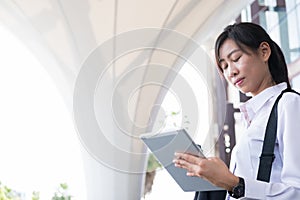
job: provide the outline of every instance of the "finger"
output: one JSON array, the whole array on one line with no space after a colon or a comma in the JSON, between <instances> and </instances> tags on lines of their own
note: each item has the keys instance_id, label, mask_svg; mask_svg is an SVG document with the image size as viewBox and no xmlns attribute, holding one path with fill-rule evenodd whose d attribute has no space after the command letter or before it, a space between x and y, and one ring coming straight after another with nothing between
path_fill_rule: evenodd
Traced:
<instances>
[{"instance_id":1,"label":"finger","mask_svg":"<svg viewBox=\"0 0 300 200\"><path fill-rule=\"evenodd\" d=\"M196 174L192 172L187 172L186 175L189 176L196 176Z\"/></svg>"},{"instance_id":2,"label":"finger","mask_svg":"<svg viewBox=\"0 0 300 200\"><path fill-rule=\"evenodd\" d=\"M174 154L176 159L181 159L183 154L183 153L174 152L176 153Z\"/></svg>"},{"instance_id":3,"label":"finger","mask_svg":"<svg viewBox=\"0 0 300 200\"><path fill-rule=\"evenodd\" d=\"M179 158L185 154L180 152L175 152L175 156Z\"/></svg>"},{"instance_id":4,"label":"finger","mask_svg":"<svg viewBox=\"0 0 300 200\"><path fill-rule=\"evenodd\" d=\"M185 153L175 153L175 156L178 158L186 161L193 164L197 164L196 165L200 163L202 159L203 159L205 158L201 158L197 156Z\"/></svg>"},{"instance_id":5,"label":"finger","mask_svg":"<svg viewBox=\"0 0 300 200\"><path fill-rule=\"evenodd\" d=\"M198 173L199 171L199 166L198 166L194 164L189 163L183 160L176 160L176 159L172 162L174 162L175 167L181 168L186 170L187 171L186 175L189 176L196 176L202 178L202 175Z\"/></svg>"},{"instance_id":6,"label":"finger","mask_svg":"<svg viewBox=\"0 0 300 200\"><path fill-rule=\"evenodd\" d=\"M188 169L190 164L184 160L182 159L174 159L173 162L174 163L176 167L185 168L183 169Z\"/></svg>"}]
</instances>

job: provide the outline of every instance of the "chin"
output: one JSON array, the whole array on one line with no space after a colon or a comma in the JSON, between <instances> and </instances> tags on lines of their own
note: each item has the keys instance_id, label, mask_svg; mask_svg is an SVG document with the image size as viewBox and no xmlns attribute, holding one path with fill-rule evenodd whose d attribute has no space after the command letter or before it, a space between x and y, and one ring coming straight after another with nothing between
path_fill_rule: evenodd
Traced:
<instances>
[{"instance_id":1,"label":"chin","mask_svg":"<svg viewBox=\"0 0 300 200\"><path fill-rule=\"evenodd\" d=\"M239 88L239 91L249 97L252 97L253 96L250 91L244 90L243 90Z\"/></svg>"},{"instance_id":2,"label":"chin","mask_svg":"<svg viewBox=\"0 0 300 200\"><path fill-rule=\"evenodd\" d=\"M248 97L253 97L252 93L248 91L244 91L240 89L239 91Z\"/></svg>"},{"instance_id":3,"label":"chin","mask_svg":"<svg viewBox=\"0 0 300 200\"><path fill-rule=\"evenodd\" d=\"M246 91L240 88L238 88L240 92L244 94L248 93L248 91Z\"/></svg>"}]
</instances>

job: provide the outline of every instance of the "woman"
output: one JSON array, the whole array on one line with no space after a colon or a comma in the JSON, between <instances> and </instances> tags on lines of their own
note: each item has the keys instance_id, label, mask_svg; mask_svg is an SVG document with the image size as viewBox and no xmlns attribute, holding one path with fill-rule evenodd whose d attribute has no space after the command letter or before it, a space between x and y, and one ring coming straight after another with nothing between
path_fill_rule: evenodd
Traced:
<instances>
[{"instance_id":1,"label":"woman","mask_svg":"<svg viewBox=\"0 0 300 200\"><path fill-rule=\"evenodd\" d=\"M293 200L300 199L300 153L298 153L300 137L300 96L292 92L288 92L283 95L278 105L278 114L277 137L274 150L275 158L272 166L270 182L257 181L257 175L259 164L259 159L262 149L265 131L268 119L273 105L277 96L285 89L290 87L286 65L283 54L278 46L270 37L263 28L258 25L251 23L240 23L226 27L217 39L215 46L215 56L218 67L220 71L227 81L243 93L251 94L252 98L240 107L241 112L246 125L246 130L237 143L232 152L232 158L229 170L223 161L216 157L202 159L188 154L176 153L174 161L175 166L186 169L188 176L197 176L205 179L217 186L224 188L229 193L227 199L276 199Z\"/></svg>"}]
</instances>

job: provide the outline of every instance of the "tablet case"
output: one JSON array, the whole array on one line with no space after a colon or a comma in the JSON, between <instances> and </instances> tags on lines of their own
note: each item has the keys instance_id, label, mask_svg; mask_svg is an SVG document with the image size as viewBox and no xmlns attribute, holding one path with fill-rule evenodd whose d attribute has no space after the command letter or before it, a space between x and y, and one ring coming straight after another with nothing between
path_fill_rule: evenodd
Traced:
<instances>
[{"instance_id":1,"label":"tablet case","mask_svg":"<svg viewBox=\"0 0 300 200\"><path fill-rule=\"evenodd\" d=\"M177 152L184 152L189 153L203 157L204 156L201 150L193 141L185 129L181 129L158 134L154 135L145 134L140 137L157 159L164 167L182 189L184 191L201 191L224 190L220 188L213 185L209 182L205 180L198 177L191 177L186 175L186 170L184 169L175 167L172 161L175 158L174 153Z\"/></svg>"}]
</instances>

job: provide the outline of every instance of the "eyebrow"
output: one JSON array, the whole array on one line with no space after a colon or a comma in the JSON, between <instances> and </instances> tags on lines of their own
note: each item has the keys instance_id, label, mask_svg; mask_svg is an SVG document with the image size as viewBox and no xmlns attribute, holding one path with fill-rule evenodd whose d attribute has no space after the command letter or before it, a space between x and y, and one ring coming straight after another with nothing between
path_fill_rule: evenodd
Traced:
<instances>
[{"instance_id":1,"label":"eyebrow","mask_svg":"<svg viewBox=\"0 0 300 200\"><path fill-rule=\"evenodd\" d=\"M227 58L230 58L232 54L238 51L241 51L241 49L235 49L231 51L227 56ZM219 63L223 62L225 60L223 59L219 59Z\"/></svg>"}]
</instances>

